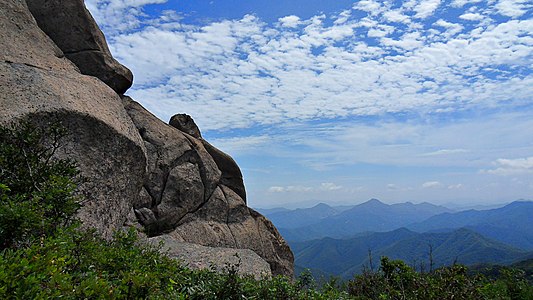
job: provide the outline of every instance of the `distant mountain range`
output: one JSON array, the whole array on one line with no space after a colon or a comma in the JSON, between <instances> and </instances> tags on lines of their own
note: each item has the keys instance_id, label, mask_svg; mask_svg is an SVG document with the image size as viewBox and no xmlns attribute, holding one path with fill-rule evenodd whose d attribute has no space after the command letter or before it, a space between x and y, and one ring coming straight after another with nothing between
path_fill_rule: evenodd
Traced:
<instances>
[{"instance_id":1,"label":"distant mountain range","mask_svg":"<svg viewBox=\"0 0 533 300\"><path fill-rule=\"evenodd\" d=\"M500 208L487 210L470 210L453 213L445 213L431 217L421 222L407 226L410 229L418 232L441 231L451 230L459 228L467 228L472 230L485 236L516 247L529 250L533 250L533 202L529 201L516 201Z\"/></svg>"},{"instance_id":2,"label":"distant mountain range","mask_svg":"<svg viewBox=\"0 0 533 300\"><path fill-rule=\"evenodd\" d=\"M311 269L314 274L327 275L339 275L347 278L361 271L364 265L370 267L369 250L371 251L376 268L381 255L403 260L408 263L429 268L429 246L433 248L433 259L435 267L456 262L468 265L488 263L505 265L524 259L533 258L533 201L516 201L499 208L482 210L453 211L445 207L426 203L417 204L407 203L388 205L376 199L372 199L364 203L353 206L334 207L322 203L310 208L290 210L286 209L278 209L262 212L270 218L290 245L294 253L297 273L305 268Z\"/></svg>"},{"instance_id":3,"label":"distant mountain range","mask_svg":"<svg viewBox=\"0 0 533 300\"><path fill-rule=\"evenodd\" d=\"M326 237L341 238L351 237L359 233L368 231L377 232L384 232L392 230L425 220L439 214L453 211L444 207L428 203L414 204L409 202L389 205L374 198L364 203L350 207L345 206L339 207L332 207L322 203L311 208L282 211L265 215L274 223L284 238L290 241L302 241Z\"/></svg>"},{"instance_id":4,"label":"distant mountain range","mask_svg":"<svg viewBox=\"0 0 533 300\"><path fill-rule=\"evenodd\" d=\"M373 265L377 269L381 255L394 259L400 259L414 266L418 269L422 266L427 271L430 267L429 253L431 244L434 267L453 264L455 262L467 265L484 263L499 264L508 264L531 257L533 253L518 249L496 241L486 238L479 234L467 229L459 229L451 232L441 233L418 233L402 228L390 232L365 234L351 239L340 239L326 238L318 240L289 243L295 255L295 264L301 268L305 267L314 270L318 270L324 274L338 275L344 278L350 278L355 274L361 272L365 266L370 269L369 250L373 258Z\"/></svg>"}]
</instances>

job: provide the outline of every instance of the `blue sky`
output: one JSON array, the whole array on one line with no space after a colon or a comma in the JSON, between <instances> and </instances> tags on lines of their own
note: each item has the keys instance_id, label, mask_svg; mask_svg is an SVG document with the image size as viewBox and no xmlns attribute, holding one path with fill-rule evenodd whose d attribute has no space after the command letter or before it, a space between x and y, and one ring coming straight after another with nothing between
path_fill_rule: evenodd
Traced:
<instances>
[{"instance_id":1,"label":"blue sky","mask_svg":"<svg viewBox=\"0 0 533 300\"><path fill-rule=\"evenodd\" d=\"M164 121L176 113L188 113L195 119L205 138L234 157L243 171L250 205L255 208L308 206L320 202L335 204L359 203L374 197L388 203L409 201L461 205L496 203L533 198L533 3L523 0L452 0L364 1L274 0L265 1L223 0L204 1L180 0L86 0L86 4L105 33L113 55L135 73L134 86L127 93Z\"/></svg>"}]
</instances>

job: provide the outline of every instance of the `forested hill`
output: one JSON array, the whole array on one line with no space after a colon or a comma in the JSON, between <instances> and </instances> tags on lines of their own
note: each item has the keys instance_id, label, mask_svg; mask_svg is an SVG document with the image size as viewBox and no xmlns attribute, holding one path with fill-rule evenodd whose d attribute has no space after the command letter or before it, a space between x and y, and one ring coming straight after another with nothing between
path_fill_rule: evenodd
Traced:
<instances>
[{"instance_id":1,"label":"forested hill","mask_svg":"<svg viewBox=\"0 0 533 300\"><path fill-rule=\"evenodd\" d=\"M451 232L441 233L417 233L404 228L390 232L362 234L357 237L349 239L341 239L325 238L318 240L290 243L295 255L295 265L321 271L327 274L338 275L348 279L355 274L361 273L364 267L370 268L374 263L374 268L382 255L397 259L401 259L419 269L428 270L432 268L458 263L469 265L482 263L501 264L509 264L526 258L533 255L533 252L528 252L487 238L468 229L459 229ZM370 255L374 260L371 264Z\"/></svg>"}]
</instances>

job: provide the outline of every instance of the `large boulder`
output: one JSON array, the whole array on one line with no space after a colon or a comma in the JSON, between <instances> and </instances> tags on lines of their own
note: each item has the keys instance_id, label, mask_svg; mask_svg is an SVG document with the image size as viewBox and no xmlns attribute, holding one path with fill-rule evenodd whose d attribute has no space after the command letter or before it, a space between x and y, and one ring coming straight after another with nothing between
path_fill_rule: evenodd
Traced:
<instances>
[{"instance_id":1,"label":"large boulder","mask_svg":"<svg viewBox=\"0 0 533 300\"><path fill-rule=\"evenodd\" d=\"M246 206L244 186L240 170L232 158L203 140L199 132L194 136L180 130L191 132L188 128L197 128L191 118L187 118L187 127L176 126L176 116L171 127L161 121L129 97L123 97L124 105L143 138L148 158L148 171L144 186L143 197L149 197L134 209L137 217L150 237L163 237L165 241L184 242L218 248L251 249L269 264L273 274L293 276L293 255L290 249L271 222Z\"/></svg>"},{"instance_id":2,"label":"large boulder","mask_svg":"<svg viewBox=\"0 0 533 300\"><path fill-rule=\"evenodd\" d=\"M169 122L169 125L183 132L188 134L202 142L204 147L214 160L221 173L221 183L229 187L239 195L242 199L246 201L246 194L242 174L239 167L232 157L221 151L202 138L201 133L191 116L184 114L177 114L172 116Z\"/></svg>"},{"instance_id":3,"label":"large boulder","mask_svg":"<svg viewBox=\"0 0 533 300\"><path fill-rule=\"evenodd\" d=\"M74 159L87 180L80 186L80 192L86 196L80 216L85 226L97 228L104 236L111 237L113 231L121 228L131 208L131 199L137 199L143 183L146 164L144 145L136 128L125 111L119 96L100 80L80 73L78 68L68 60L48 36L41 31L28 9L24 0L1 0L0 5L0 84L0 122L4 124L21 120L28 120L44 127L50 122L60 121L69 131L57 155Z\"/></svg>"},{"instance_id":4,"label":"large boulder","mask_svg":"<svg viewBox=\"0 0 533 300\"><path fill-rule=\"evenodd\" d=\"M220 247L210 247L178 241L166 235L150 238L151 243L157 245L162 242L163 244L162 250L169 256L178 260L185 265L193 269L212 269L222 272L227 272L234 270L241 275L251 275L258 279L265 277L271 276L272 274L269 264L265 261L253 251L248 249L240 249Z\"/></svg>"},{"instance_id":5,"label":"large boulder","mask_svg":"<svg viewBox=\"0 0 533 300\"><path fill-rule=\"evenodd\" d=\"M177 114L173 116L172 116L169 122L169 125L198 139L201 138L201 133L198 127L191 116L186 114Z\"/></svg>"},{"instance_id":6,"label":"large boulder","mask_svg":"<svg viewBox=\"0 0 533 300\"><path fill-rule=\"evenodd\" d=\"M39 26L55 43L61 49L68 59L75 63L83 74L94 76L98 78L104 82L119 94L123 94L132 84L133 80L133 76L130 70L116 61L111 54L103 34L85 6L83 0L71 0L67 1L57 0L26 0L29 7Z\"/></svg>"}]
</instances>

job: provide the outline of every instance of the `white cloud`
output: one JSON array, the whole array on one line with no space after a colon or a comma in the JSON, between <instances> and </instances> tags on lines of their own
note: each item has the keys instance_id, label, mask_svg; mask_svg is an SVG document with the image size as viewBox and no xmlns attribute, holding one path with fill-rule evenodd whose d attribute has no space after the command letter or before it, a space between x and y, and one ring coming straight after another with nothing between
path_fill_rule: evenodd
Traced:
<instances>
[{"instance_id":1,"label":"white cloud","mask_svg":"<svg viewBox=\"0 0 533 300\"><path fill-rule=\"evenodd\" d=\"M407 23L407 24L411 23L411 19L407 15L401 14L403 13L397 10L389 10L385 12L384 12L383 16L388 22Z\"/></svg>"},{"instance_id":2,"label":"white cloud","mask_svg":"<svg viewBox=\"0 0 533 300\"><path fill-rule=\"evenodd\" d=\"M438 8L441 3L441 0L422 0L414 9L416 13L415 17L418 18L426 18L433 14L436 9Z\"/></svg>"},{"instance_id":3,"label":"white cloud","mask_svg":"<svg viewBox=\"0 0 533 300\"><path fill-rule=\"evenodd\" d=\"M342 188L343 187L330 182L326 183L321 183L319 189L325 191L331 191L338 190Z\"/></svg>"},{"instance_id":4,"label":"white cloud","mask_svg":"<svg viewBox=\"0 0 533 300\"><path fill-rule=\"evenodd\" d=\"M303 186L299 185L279 186L272 186L267 189L271 193L301 193L320 192L324 192L339 191L343 187L331 182L325 182L327 183L322 183L317 187Z\"/></svg>"},{"instance_id":5,"label":"white cloud","mask_svg":"<svg viewBox=\"0 0 533 300\"><path fill-rule=\"evenodd\" d=\"M263 147L267 147L274 142L272 137L265 135L261 135L259 136L233 137L229 138L218 138L210 139L209 142L218 148L226 152L231 153L235 155L247 153L254 152Z\"/></svg>"},{"instance_id":6,"label":"white cloud","mask_svg":"<svg viewBox=\"0 0 533 300\"><path fill-rule=\"evenodd\" d=\"M346 23L348 21L352 14L351 15L351 10L344 10L339 14L334 22L334 24L336 24L337 25Z\"/></svg>"},{"instance_id":7,"label":"white cloud","mask_svg":"<svg viewBox=\"0 0 533 300\"><path fill-rule=\"evenodd\" d=\"M422 154L424 156L432 156L449 155L456 154L467 153L471 151L464 149L441 149L439 150Z\"/></svg>"},{"instance_id":8,"label":"white cloud","mask_svg":"<svg viewBox=\"0 0 533 300\"><path fill-rule=\"evenodd\" d=\"M430 182L426 182L422 184L422 188L438 188L443 186L443 184L437 181L428 181Z\"/></svg>"},{"instance_id":9,"label":"white cloud","mask_svg":"<svg viewBox=\"0 0 533 300\"><path fill-rule=\"evenodd\" d=\"M530 0L500 0L495 6L499 13L505 16L516 18L521 16L525 14L528 10L533 8L533 5Z\"/></svg>"},{"instance_id":10,"label":"white cloud","mask_svg":"<svg viewBox=\"0 0 533 300\"><path fill-rule=\"evenodd\" d=\"M448 188L450 190L459 190L464 188L464 185L462 184L452 184L454 185L449 185Z\"/></svg>"},{"instance_id":11,"label":"white cloud","mask_svg":"<svg viewBox=\"0 0 533 300\"><path fill-rule=\"evenodd\" d=\"M299 16L291 15L279 19L279 21L281 24L281 26L292 28L294 28L298 27L301 23Z\"/></svg>"},{"instance_id":12,"label":"white cloud","mask_svg":"<svg viewBox=\"0 0 533 300\"><path fill-rule=\"evenodd\" d=\"M454 7L462 7L467 4L473 4L478 3L484 1L482 0L453 0L451 5Z\"/></svg>"},{"instance_id":13,"label":"white cloud","mask_svg":"<svg viewBox=\"0 0 533 300\"><path fill-rule=\"evenodd\" d=\"M443 33L445 39L449 39L459 33L463 31L464 27L460 24L448 22L442 19L440 19L434 23L435 26L442 27L446 29L446 33Z\"/></svg>"},{"instance_id":14,"label":"white cloud","mask_svg":"<svg viewBox=\"0 0 533 300\"><path fill-rule=\"evenodd\" d=\"M354 9L365 11L371 14L375 14L379 12L381 7L381 3L377 1L369 0L363 0L354 4Z\"/></svg>"},{"instance_id":15,"label":"white cloud","mask_svg":"<svg viewBox=\"0 0 533 300\"><path fill-rule=\"evenodd\" d=\"M480 14L476 13L466 13L458 17L464 20L473 21L479 21L484 19L484 16Z\"/></svg>"},{"instance_id":16,"label":"white cloud","mask_svg":"<svg viewBox=\"0 0 533 300\"><path fill-rule=\"evenodd\" d=\"M518 107L531 101L533 77L530 71L530 59L533 47L529 34L533 31L533 20L513 20L464 32L463 26L446 19L437 10L441 5L441 1L411 1L400 9L390 9L388 2L360 1L353 7L370 13L364 17L354 17L346 10L337 17L343 21L327 25L323 14L302 21L296 16L281 18L290 26L301 23L298 29L268 25L255 16L248 15L239 20L228 20L213 22L203 26L181 24L174 15L170 23L156 18L150 26L120 34L114 29L109 33L111 50L118 59L133 70L136 83L129 93L162 119L167 119L176 112L186 112L193 116L203 131L264 126L311 120L374 116L400 113L433 114L490 109L497 107ZM133 2L118 1L114 8L106 1L91 0L88 4L95 15L105 15L115 11L124 13L129 8L141 10L143 3L161 3L165 1ZM428 32L411 21L412 10L421 17L436 13L439 17ZM376 39L373 44L360 37L367 35ZM394 11L399 19L391 23L390 13ZM103 18L104 27L113 25L113 21ZM406 28L396 22L414 23ZM137 18L143 22L148 22L147 18Z\"/></svg>"},{"instance_id":17,"label":"white cloud","mask_svg":"<svg viewBox=\"0 0 533 300\"><path fill-rule=\"evenodd\" d=\"M398 190L401 188L399 187L395 184L387 184L387 189L392 191L397 190Z\"/></svg>"},{"instance_id":18,"label":"white cloud","mask_svg":"<svg viewBox=\"0 0 533 300\"><path fill-rule=\"evenodd\" d=\"M284 193L288 192L301 193L305 193L312 192L314 189L312 187L300 186L288 186L284 187L280 186L273 186L268 189L269 192L276 193Z\"/></svg>"},{"instance_id":19,"label":"white cloud","mask_svg":"<svg viewBox=\"0 0 533 300\"><path fill-rule=\"evenodd\" d=\"M268 192L276 193L280 193L285 191L285 188L280 186L273 186L268 189L270 191Z\"/></svg>"},{"instance_id":20,"label":"white cloud","mask_svg":"<svg viewBox=\"0 0 533 300\"><path fill-rule=\"evenodd\" d=\"M97 22L107 34L114 34L119 32L130 31L139 28L142 23L143 22L139 19L144 16L143 7L150 4L162 4L167 2L169 0L86 0L85 4Z\"/></svg>"},{"instance_id":21,"label":"white cloud","mask_svg":"<svg viewBox=\"0 0 533 300\"><path fill-rule=\"evenodd\" d=\"M494 163L497 167L494 169L486 170L482 170L482 174L483 173L506 176L511 175L528 174L533 173L533 155L532 157L513 159L497 159Z\"/></svg>"}]
</instances>

